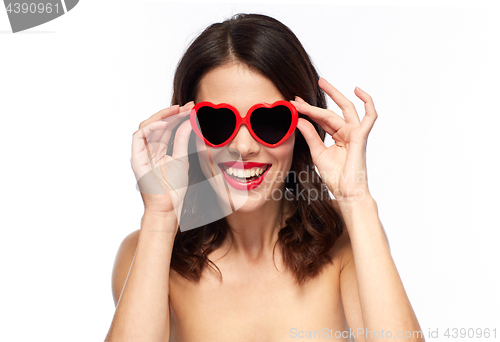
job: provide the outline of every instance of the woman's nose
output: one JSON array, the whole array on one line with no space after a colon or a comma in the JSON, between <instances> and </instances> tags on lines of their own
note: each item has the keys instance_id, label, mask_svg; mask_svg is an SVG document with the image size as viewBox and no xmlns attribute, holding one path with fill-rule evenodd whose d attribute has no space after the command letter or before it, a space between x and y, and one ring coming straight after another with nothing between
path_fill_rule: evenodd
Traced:
<instances>
[{"instance_id":1,"label":"woman's nose","mask_svg":"<svg viewBox=\"0 0 500 342\"><path fill-rule=\"evenodd\" d=\"M241 157L245 157L245 156L258 153L260 150L260 145L252 136L245 125L241 125L236 135L232 141L228 145L229 149L233 151L235 150L239 153Z\"/></svg>"}]
</instances>

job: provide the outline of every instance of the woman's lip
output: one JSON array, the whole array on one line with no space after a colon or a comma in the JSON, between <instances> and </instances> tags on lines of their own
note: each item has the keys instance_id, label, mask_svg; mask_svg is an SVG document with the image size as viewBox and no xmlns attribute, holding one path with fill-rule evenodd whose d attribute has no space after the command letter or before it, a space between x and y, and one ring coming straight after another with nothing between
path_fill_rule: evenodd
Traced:
<instances>
[{"instance_id":1,"label":"woman's lip","mask_svg":"<svg viewBox=\"0 0 500 342\"><path fill-rule=\"evenodd\" d=\"M251 162L231 161L233 162L229 162L219 163L221 164L228 168L230 167L240 169L250 169L256 167L261 167L266 166L272 164L266 163Z\"/></svg>"},{"instance_id":2,"label":"woman's lip","mask_svg":"<svg viewBox=\"0 0 500 342\"><path fill-rule=\"evenodd\" d=\"M222 170L223 175L227 183L237 190L251 190L255 188L261 184L264 179L265 176L270 169L272 167L268 167L264 173L256 179L253 180L249 182L240 182L230 176L221 168ZM272 165L270 164L261 164L264 165ZM261 163L256 163L259 164Z\"/></svg>"}]
</instances>

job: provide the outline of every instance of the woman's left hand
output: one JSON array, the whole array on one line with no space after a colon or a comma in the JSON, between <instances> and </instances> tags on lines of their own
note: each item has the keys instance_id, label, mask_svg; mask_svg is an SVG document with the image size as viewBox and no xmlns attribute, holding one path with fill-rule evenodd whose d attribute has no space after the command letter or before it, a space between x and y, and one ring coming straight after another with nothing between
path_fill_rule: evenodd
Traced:
<instances>
[{"instance_id":1,"label":"woman's left hand","mask_svg":"<svg viewBox=\"0 0 500 342\"><path fill-rule=\"evenodd\" d=\"M313 160L323 180L338 201L362 199L369 194L367 182L366 165L366 145L368 136L377 117L376 111L371 97L359 88L355 88L355 93L365 104L366 113L361 122L358 116L354 104L324 79L320 77L318 84L332 99L342 111L344 119L331 110L316 107L307 103L302 99L296 96L296 101L291 101L299 113L306 114L323 128L335 141L334 145L326 147L311 123L300 117L297 126L309 145Z\"/></svg>"}]
</instances>

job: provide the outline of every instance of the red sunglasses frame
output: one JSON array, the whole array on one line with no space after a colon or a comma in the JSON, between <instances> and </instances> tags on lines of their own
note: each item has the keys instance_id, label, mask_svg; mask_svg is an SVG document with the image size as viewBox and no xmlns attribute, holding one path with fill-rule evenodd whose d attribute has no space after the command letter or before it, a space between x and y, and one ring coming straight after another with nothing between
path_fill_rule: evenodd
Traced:
<instances>
[{"instance_id":1,"label":"red sunglasses frame","mask_svg":"<svg viewBox=\"0 0 500 342\"><path fill-rule=\"evenodd\" d=\"M225 103L216 104L206 101L200 102L195 105L191 111L190 116L190 121L193 129L197 136L201 139L208 145L212 147L222 147L231 141L236 135L239 129L242 124L246 125L252 137L260 143L267 147L276 147L288 139L294 131L297 125L299 116L297 110L289 101L280 100L271 104L265 103L259 103L252 106L248 111L246 116L242 117L236 108L229 104ZM285 106L290 110L292 118L290 126L284 137L274 144L267 143L258 137L251 127L250 118L254 111L259 108L272 108L277 106ZM224 108L231 110L236 118L236 124L233 132L227 140L220 144L215 145L205 139L205 138L199 129L196 118L198 109L205 106L207 106L215 109Z\"/></svg>"}]
</instances>

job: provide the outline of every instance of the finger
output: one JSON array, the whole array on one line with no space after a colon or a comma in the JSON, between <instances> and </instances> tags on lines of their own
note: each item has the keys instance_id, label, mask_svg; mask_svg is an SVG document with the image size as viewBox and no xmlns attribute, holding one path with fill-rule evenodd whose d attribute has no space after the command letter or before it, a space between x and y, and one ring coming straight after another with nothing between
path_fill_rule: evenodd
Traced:
<instances>
[{"instance_id":1,"label":"finger","mask_svg":"<svg viewBox=\"0 0 500 342\"><path fill-rule=\"evenodd\" d=\"M136 156L139 153L144 149L144 145L142 137L142 132L139 130L135 131L132 138L132 156Z\"/></svg>"},{"instance_id":2,"label":"finger","mask_svg":"<svg viewBox=\"0 0 500 342\"><path fill-rule=\"evenodd\" d=\"M135 165L138 169L138 167L142 167L150 164L150 161L149 156L144 143L142 140L136 139L135 140L135 136L132 145L132 151L131 160L133 169ZM136 172L135 168L133 172ZM139 134L140 136L140 131Z\"/></svg>"},{"instance_id":3,"label":"finger","mask_svg":"<svg viewBox=\"0 0 500 342\"><path fill-rule=\"evenodd\" d=\"M140 129L133 134L132 145L132 159L142 158L141 160L145 158L146 155L150 160L152 157L151 153L155 154L155 149L157 144L154 144L151 140L152 133L156 131L160 131L164 130L166 124L162 121L158 121L147 126L142 129ZM153 151L149 150L152 146Z\"/></svg>"},{"instance_id":4,"label":"finger","mask_svg":"<svg viewBox=\"0 0 500 342\"><path fill-rule=\"evenodd\" d=\"M304 137L308 145L312 155L314 156L318 155L327 149L327 148L319 136L314 127L310 122L300 117L299 119L297 127L300 131Z\"/></svg>"},{"instance_id":5,"label":"finger","mask_svg":"<svg viewBox=\"0 0 500 342\"><path fill-rule=\"evenodd\" d=\"M361 125L362 131L367 135L371 130L378 115L375 109L373 100L371 96L358 87L355 87L355 94L364 102L365 110L365 115L362 120Z\"/></svg>"},{"instance_id":6,"label":"finger","mask_svg":"<svg viewBox=\"0 0 500 342\"><path fill-rule=\"evenodd\" d=\"M159 141L162 136L169 125L168 123L162 120L154 122L153 122L146 126L142 128L142 129L146 136L148 144L149 143L154 143Z\"/></svg>"},{"instance_id":7,"label":"finger","mask_svg":"<svg viewBox=\"0 0 500 342\"><path fill-rule=\"evenodd\" d=\"M297 101L297 102L306 104L307 102L300 97L299 96L295 96L295 101Z\"/></svg>"},{"instance_id":8,"label":"finger","mask_svg":"<svg viewBox=\"0 0 500 342\"><path fill-rule=\"evenodd\" d=\"M154 130L159 130L164 129L164 123L160 121L160 122L155 123L138 130L133 134L132 141L132 155L135 155L146 149L147 144L149 143L149 139L151 134Z\"/></svg>"},{"instance_id":9,"label":"finger","mask_svg":"<svg viewBox=\"0 0 500 342\"><path fill-rule=\"evenodd\" d=\"M138 179L151 169L150 164L150 155L146 147L147 145L146 139L143 139L143 133L140 129L133 134L131 162L132 168L137 179Z\"/></svg>"},{"instance_id":10,"label":"finger","mask_svg":"<svg viewBox=\"0 0 500 342\"><path fill-rule=\"evenodd\" d=\"M168 145L170 141L170 140L173 130L176 126L173 125L175 124L171 124L169 123L165 130L162 133L161 137L159 137L158 141L161 147L162 148L166 150L168 149Z\"/></svg>"},{"instance_id":11,"label":"finger","mask_svg":"<svg viewBox=\"0 0 500 342\"><path fill-rule=\"evenodd\" d=\"M346 122L353 123L360 123L360 121L354 105L351 101L350 101L341 93L334 87L323 78L319 78L318 84L330 97L339 107L342 111L345 118Z\"/></svg>"},{"instance_id":12,"label":"finger","mask_svg":"<svg viewBox=\"0 0 500 342\"><path fill-rule=\"evenodd\" d=\"M168 141L172 130L184 119L189 115L191 111L194 106L194 102L192 101L181 107L180 106L178 114L174 114L160 120L168 123L168 134L164 134L167 132L156 132L152 140L157 141Z\"/></svg>"},{"instance_id":13,"label":"finger","mask_svg":"<svg viewBox=\"0 0 500 342\"><path fill-rule=\"evenodd\" d=\"M316 122L328 133L332 135L341 128L345 125L345 120L330 110L325 109L309 105L309 104L291 100L290 103L295 106L298 112L308 115L312 119Z\"/></svg>"},{"instance_id":14,"label":"finger","mask_svg":"<svg viewBox=\"0 0 500 342\"><path fill-rule=\"evenodd\" d=\"M147 138L151 136L152 132L162 129L166 126L166 122L162 121L158 121L156 122L150 123L149 125L141 127L133 133L133 139L134 137L137 139L141 139L145 137Z\"/></svg>"},{"instance_id":15,"label":"finger","mask_svg":"<svg viewBox=\"0 0 500 342\"><path fill-rule=\"evenodd\" d=\"M152 122L156 122L157 121L165 118L172 115L179 113L179 105L175 105L168 108L161 110L157 113L151 116L151 117L144 121L140 123L139 128L139 129L145 126L146 126Z\"/></svg>"},{"instance_id":16,"label":"finger","mask_svg":"<svg viewBox=\"0 0 500 342\"><path fill-rule=\"evenodd\" d=\"M170 141L173 132L179 125L179 120L175 120L175 122L169 122L167 128L162 132L162 136L158 140L160 148L163 152L163 150L167 151L168 150L168 146L169 144L173 145L174 143ZM180 112L179 117L180 115L187 116ZM183 113L190 113L190 111L189 111Z\"/></svg>"},{"instance_id":17,"label":"finger","mask_svg":"<svg viewBox=\"0 0 500 342\"><path fill-rule=\"evenodd\" d=\"M148 142L159 142L162 144L168 143L170 137L173 129L184 119L189 115L191 111L194 106L194 102L192 101L179 108L179 113L171 115L160 120L158 120L169 124L168 125L165 130L153 132L153 136L149 139L148 137Z\"/></svg>"},{"instance_id":18,"label":"finger","mask_svg":"<svg viewBox=\"0 0 500 342\"><path fill-rule=\"evenodd\" d=\"M188 151L189 139L192 131L192 127L189 120L184 121L179 127L176 132L176 136L175 136L173 149L172 158L176 159L184 157L188 155Z\"/></svg>"},{"instance_id":19,"label":"finger","mask_svg":"<svg viewBox=\"0 0 500 342\"><path fill-rule=\"evenodd\" d=\"M179 113L168 117L169 118L163 119L169 122L169 124L171 124L175 126L187 116L191 113L191 111L194 106L194 102L192 101L179 108Z\"/></svg>"},{"instance_id":20,"label":"finger","mask_svg":"<svg viewBox=\"0 0 500 342\"><path fill-rule=\"evenodd\" d=\"M171 131L172 130L176 127L191 113L191 109L188 108L186 111L185 107L181 107L179 113L168 117L161 120L167 122L169 127Z\"/></svg>"},{"instance_id":21,"label":"finger","mask_svg":"<svg viewBox=\"0 0 500 342\"><path fill-rule=\"evenodd\" d=\"M186 111L190 112L192 108L193 108L195 104L194 105L194 101L191 101L187 103L181 107L180 108L180 112L182 112Z\"/></svg>"}]
</instances>

